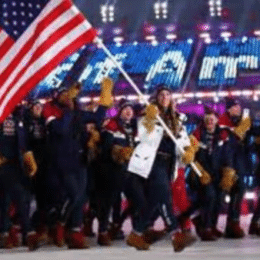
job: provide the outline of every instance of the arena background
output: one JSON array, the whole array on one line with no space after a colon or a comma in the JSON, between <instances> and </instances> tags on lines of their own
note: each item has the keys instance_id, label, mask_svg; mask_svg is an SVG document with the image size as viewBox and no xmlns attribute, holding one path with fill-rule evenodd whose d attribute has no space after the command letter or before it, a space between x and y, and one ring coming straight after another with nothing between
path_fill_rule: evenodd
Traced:
<instances>
[{"instance_id":1,"label":"arena background","mask_svg":"<svg viewBox=\"0 0 260 260\"><path fill-rule=\"evenodd\" d=\"M104 42L112 53L145 95L149 96L158 84L164 84L173 89L176 100L180 111L188 114L187 126L190 133L203 115L205 104L212 106L220 114L224 112L225 108L224 98L228 96L234 96L240 99L244 107L250 108L255 124L260 124L259 96L260 92L260 17L258 13L260 6L260 0L194 0L134 0L128 1L108 0L90 1L76 0L75 3L97 30L99 36ZM138 97L130 85L103 50L97 44L88 44L69 57L46 77L29 95L28 99L32 100L48 98L57 88L67 86L76 80L82 82L83 88L80 99L83 105L98 95L102 78L109 75L115 82L114 93L117 101L124 97L137 102ZM248 173L244 180L249 190L253 189L254 171L258 161L253 148L248 164ZM109 116L113 115L117 112L114 109L110 111ZM249 141L253 145L254 139Z\"/></svg>"},{"instance_id":2,"label":"arena background","mask_svg":"<svg viewBox=\"0 0 260 260\"><path fill-rule=\"evenodd\" d=\"M97 30L100 37L136 83L145 95L150 96L157 84L165 84L174 90L173 96L177 101L179 110L188 114L187 130L192 131L204 112L204 104L210 105L219 113L223 113L225 109L224 99L228 96L234 96L240 99L243 105L251 110L254 120L254 124L260 124L260 109L259 105L260 87L260 0L125 0L75 0L74 2ZM205 242L198 243L181 254L173 254L170 239L155 244L149 252L141 252L128 248L124 242L119 242L108 248L101 248L96 245L96 241L91 240L91 249L79 251L44 247L36 252L28 254L26 248L20 248L10 253L0 249L1 259L147 259L200 259L204 258L215 259L239 259L243 257L247 259L259 259L259 240L251 237L240 240L226 240L222 239L212 244ZM80 99L83 107L93 97L98 96L100 83L104 76L110 76L115 81L115 89L114 93L117 101L123 97L137 102L138 98L129 84L99 46L90 43L66 59L43 80L28 96L27 100L45 99L51 96L56 89L70 84L76 80L82 83L83 89ZM246 232L250 223L251 211L257 199L253 189L254 169L259 162L253 149L248 162L248 174L243 178L248 188L242 208L242 221ZM220 231L224 229L225 218L222 216L219 222ZM131 231L129 222L123 227L126 233ZM113 115L117 111L111 110L109 116ZM253 145L253 139L249 142Z\"/></svg>"}]
</instances>

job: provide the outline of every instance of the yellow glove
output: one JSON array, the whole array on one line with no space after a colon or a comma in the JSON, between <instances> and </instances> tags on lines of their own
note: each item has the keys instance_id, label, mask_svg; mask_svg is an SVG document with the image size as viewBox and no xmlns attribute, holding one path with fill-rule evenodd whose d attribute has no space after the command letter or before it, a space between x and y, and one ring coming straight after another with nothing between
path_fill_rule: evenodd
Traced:
<instances>
[{"instance_id":1,"label":"yellow glove","mask_svg":"<svg viewBox=\"0 0 260 260\"><path fill-rule=\"evenodd\" d=\"M74 103L73 99L69 98L68 92L66 91L65 91L61 93L58 99L59 103L67 107L72 110L74 109Z\"/></svg>"},{"instance_id":2,"label":"yellow glove","mask_svg":"<svg viewBox=\"0 0 260 260\"><path fill-rule=\"evenodd\" d=\"M109 107L110 106L112 106L113 102L113 97L112 93L114 85L113 81L109 78L105 78L102 82L101 86L100 103L101 105Z\"/></svg>"},{"instance_id":3,"label":"yellow glove","mask_svg":"<svg viewBox=\"0 0 260 260\"><path fill-rule=\"evenodd\" d=\"M149 133L153 131L155 126L156 120L156 118L159 112L157 106L153 104L149 104L146 108L145 110L145 114L143 122L143 124L148 132Z\"/></svg>"},{"instance_id":4,"label":"yellow glove","mask_svg":"<svg viewBox=\"0 0 260 260\"><path fill-rule=\"evenodd\" d=\"M255 139L255 141L256 145L260 145L260 136L257 136Z\"/></svg>"},{"instance_id":5,"label":"yellow glove","mask_svg":"<svg viewBox=\"0 0 260 260\"><path fill-rule=\"evenodd\" d=\"M88 142L87 143L87 147L91 149L97 148L96 147L98 142L100 142L100 133L96 130L94 130L90 132L90 138Z\"/></svg>"},{"instance_id":6,"label":"yellow glove","mask_svg":"<svg viewBox=\"0 0 260 260\"><path fill-rule=\"evenodd\" d=\"M8 160L5 156L4 156L1 154L0 155L0 167L9 161Z\"/></svg>"},{"instance_id":7,"label":"yellow glove","mask_svg":"<svg viewBox=\"0 0 260 260\"><path fill-rule=\"evenodd\" d=\"M246 132L250 129L252 122L251 124L251 119L249 117L245 117L247 118L242 119L239 124L234 130L233 132L242 140L245 138Z\"/></svg>"},{"instance_id":8,"label":"yellow glove","mask_svg":"<svg viewBox=\"0 0 260 260\"><path fill-rule=\"evenodd\" d=\"M77 82L78 83L74 83L68 90L68 98L71 99L75 99L79 94L82 88L81 84Z\"/></svg>"},{"instance_id":9,"label":"yellow glove","mask_svg":"<svg viewBox=\"0 0 260 260\"><path fill-rule=\"evenodd\" d=\"M26 173L29 177L34 177L37 171L37 165L34 157L33 152L29 151L23 154L23 160L24 166Z\"/></svg>"},{"instance_id":10,"label":"yellow glove","mask_svg":"<svg viewBox=\"0 0 260 260\"><path fill-rule=\"evenodd\" d=\"M199 178L202 185L209 185L207 184L211 183L212 179L210 175L203 167L199 162L195 162L195 164L201 173L203 175L200 177Z\"/></svg>"},{"instance_id":11,"label":"yellow glove","mask_svg":"<svg viewBox=\"0 0 260 260\"><path fill-rule=\"evenodd\" d=\"M234 185L237 179L238 178L234 169L230 167L225 167L224 169L223 167L222 178L220 182L220 188L227 192L230 192L231 189Z\"/></svg>"},{"instance_id":12,"label":"yellow glove","mask_svg":"<svg viewBox=\"0 0 260 260\"><path fill-rule=\"evenodd\" d=\"M191 145L186 148L185 149L185 153L183 154L181 159L184 164L190 164L193 160L194 162L194 160L196 153L199 149L199 143L197 139L192 135L188 138L190 138L190 141Z\"/></svg>"},{"instance_id":13,"label":"yellow glove","mask_svg":"<svg viewBox=\"0 0 260 260\"><path fill-rule=\"evenodd\" d=\"M114 161L120 164L122 164L130 160L132 154L134 149L131 147L123 147L119 145L114 145L112 149L112 157Z\"/></svg>"},{"instance_id":14,"label":"yellow glove","mask_svg":"<svg viewBox=\"0 0 260 260\"><path fill-rule=\"evenodd\" d=\"M120 151L120 153L122 157L125 161L129 161L131 157L134 150L134 148L130 147L123 147Z\"/></svg>"},{"instance_id":15,"label":"yellow glove","mask_svg":"<svg viewBox=\"0 0 260 260\"><path fill-rule=\"evenodd\" d=\"M155 120L157 116L159 111L158 112L158 108L157 106L153 104L150 104L146 107L145 112L145 117L150 120Z\"/></svg>"}]
</instances>

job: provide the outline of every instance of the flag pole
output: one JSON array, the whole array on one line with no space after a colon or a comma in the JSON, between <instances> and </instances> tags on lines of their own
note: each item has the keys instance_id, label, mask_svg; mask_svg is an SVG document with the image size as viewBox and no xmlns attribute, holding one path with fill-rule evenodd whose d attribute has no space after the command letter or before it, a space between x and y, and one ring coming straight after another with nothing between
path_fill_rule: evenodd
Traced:
<instances>
[{"instance_id":1,"label":"flag pole","mask_svg":"<svg viewBox=\"0 0 260 260\"><path fill-rule=\"evenodd\" d=\"M112 61L123 75L136 92L146 105L149 105L149 103L147 99L145 98L143 94L135 83L130 77L113 55L105 45L102 40L98 37L96 37L94 41L96 43L100 46ZM186 153L185 152L183 148L179 146L177 140L171 131L159 115L157 115L157 118L160 123L168 135L169 135L173 142L174 142L181 153L182 154ZM197 167L193 161L190 165L200 178L202 175L200 171Z\"/></svg>"}]
</instances>

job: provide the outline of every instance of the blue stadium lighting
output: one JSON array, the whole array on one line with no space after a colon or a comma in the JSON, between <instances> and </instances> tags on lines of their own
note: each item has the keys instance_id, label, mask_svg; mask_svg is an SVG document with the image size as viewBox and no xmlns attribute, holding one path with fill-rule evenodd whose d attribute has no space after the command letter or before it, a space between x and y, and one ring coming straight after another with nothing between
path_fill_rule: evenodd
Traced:
<instances>
[{"instance_id":1,"label":"blue stadium lighting","mask_svg":"<svg viewBox=\"0 0 260 260\"><path fill-rule=\"evenodd\" d=\"M189 38L187 41L188 44L193 44L193 39Z\"/></svg>"},{"instance_id":2,"label":"blue stadium lighting","mask_svg":"<svg viewBox=\"0 0 260 260\"><path fill-rule=\"evenodd\" d=\"M118 28L114 28L113 31L114 34L117 35L121 34L123 32L122 28L116 27Z\"/></svg>"},{"instance_id":3,"label":"blue stadium lighting","mask_svg":"<svg viewBox=\"0 0 260 260\"><path fill-rule=\"evenodd\" d=\"M151 43L153 46L157 46L158 44L159 43L155 40L154 39Z\"/></svg>"},{"instance_id":4,"label":"blue stadium lighting","mask_svg":"<svg viewBox=\"0 0 260 260\"><path fill-rule=\"evenodd\" d=\"M148 42L144 43L132 42L134 43L114 44L107 45L118 61L130 75L137 76L139 75L142 79L142 85L149 93L157 84L165 84L175 90L179 90L181 87L186 75L188 66L192 59L194 43L192 38L182 41L169 41L161 43L157 42L152 45L151 42L156 40L154 35ZM204 38L205 42L204 49L200 58L201 62L198 66L199 71L197 81L198 88L202 90L214 91L216 86L234 86L241 72L256 72L260 70L260 41L256 38L244 36L237 38L230 38L228 42L220 39L211 43L211 38ZM90 49L91 53L89 54L86 67L82 68L82 74L79 78L83 85L83 89L86 93L93 90L98 91L100 87L101 79L105 76L110 76L115 82L119 79L120 73L114 64L106 55L102 49L93 45ZM40 89L42 93L47 93L52 89L58 88L59 86L80 56L82 49L71 56L47 76L38 86L36 90ZM251 95L253 100L258 99L259 94L256 90L254 94L242 92L232 93L237 96L242 95Z\"/></svg>"},{"instance_id":5,"label":"blue stadium lighting","mask_svg":"<svg viewBox=\"0 0 260 260\"><path fill-rule=\"evenodd\" d=\"M242 43L245 43L248 39L248 37L247 36L243 36L242 39Z\"/></svg>"},{"instance_id":6,"label":"blue stadium lighting","mask_svg":"<svg viewBox=\"0 0 260 260\"><path fill-rule=\"evenodd\" d=\"M114 54L117 61L121 63L128 73L132 75L142 75L144 78L144 83L149 91L156 85L160 84L164 84L176 90L180 88L184 78L188 63L192 54L193 44L190 44L185 41L179 41L175 43L168 42L160 43L156 46L152 46L150 43L124 44L121 46L117 46L113 44L108 45L109 50ZM79 81L83 83L83 91L100 90L100 84L103 77L108 76L112 78L115 82L121 74L111 60L106 55L102 49L96 49L89 58L86 68L83 71ZM45 91L55 86L57 80L62 81L67 73L73 66L74 62L68 61L59 66L55 72L49 77L48 81L41 82L42 91Z\"/></svg>"},{"instance_id":7,"label":"blue stadium lighting","mask_svg":"<svg viewBox=\"0 0 260 260\"><path fill-rule=\"evenodd\" d=\"M164 0L157 0L154 4L154 8L155 18L158 19L167 19L168 17L168 0L162 1Z\"/></svg>"},{"instance_id":8,"label":"blue stadium lighting","mask_svg":"<svg viewBox=\"0 0 260 260\"><path fill-rule=\"evenodd\" d=\"M206 44L210 44L212 41L210 37L206 38L204 40Z\"/></svg>"},{"instance_id":9,"label":"blue stadium lighting","mask_svg":"<svg viewBox=\"0 0 260 260\"><path fill-rule=\"evenodd\" d=\"M221 42L221 41L217 44L210 44L205 47L205 56L203 57L198 80L198 85L202 87L210 87L222 85L235 85L240 72L255 71L260 69L260 42L255 38L250 38L245 42L243 43L241 38L234 38L236 39L231 39L227 42Z\"/></svg>"},{"instance_id":10,"label":"blue stadium lighting","mask_svg":"<svg viewBox=\"0 0 260 260\"><path fill-rule=\"evenodd\" d=\"M173 32L176 28L176 26L174 25L170 25L166 26L166 31L169 32Z\"/></svg>"}]
</instances>

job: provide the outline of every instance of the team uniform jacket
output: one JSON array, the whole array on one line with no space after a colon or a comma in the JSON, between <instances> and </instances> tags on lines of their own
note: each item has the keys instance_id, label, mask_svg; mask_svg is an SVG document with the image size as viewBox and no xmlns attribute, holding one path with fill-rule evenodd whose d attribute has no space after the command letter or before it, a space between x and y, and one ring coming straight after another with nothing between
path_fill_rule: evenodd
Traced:
<instances>
[{"instance_id":1,"label":"team uniform jacket","mask_svg":"<svg viewBox=\"0 0 260 260\"><path fill-rule=\"evenodd\" d=\"M233 160L233 167L237 172L238 175L246 175L249 169L248 165L249 161L249 155L248 144L250 132L250 130L248 131L244 140L240 140L232 131L239 123L242 118L232 119L228 113L227 112L220 116L219 119L219 124L222 129L226 129L229 133L229 141L231 149L232 150L234 155Z\"/></svg>"},{"instance_id":2,"label":"team uniform jacket","mask_svg":"<svg viewBox=\"0 0 260 260\"><path fill-rule=\"evenodd\" d=\"M221 129L218 125L215 131L212 135L208 134L206 128L201 124L193 133L193 134L199 142L200 148L196 155L196 159L211 176L214 182L219 182L221 175L221 171L223 167L233 167L233 153L229 141L229 136L230 136L228 131L224 129Z\"/></svg>"}]
</instances>

